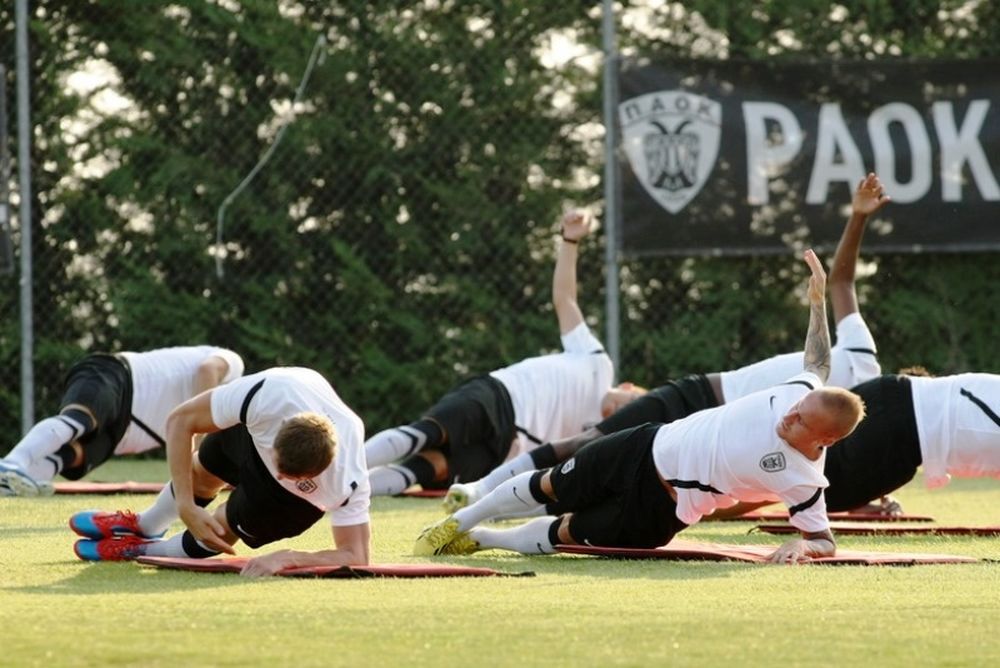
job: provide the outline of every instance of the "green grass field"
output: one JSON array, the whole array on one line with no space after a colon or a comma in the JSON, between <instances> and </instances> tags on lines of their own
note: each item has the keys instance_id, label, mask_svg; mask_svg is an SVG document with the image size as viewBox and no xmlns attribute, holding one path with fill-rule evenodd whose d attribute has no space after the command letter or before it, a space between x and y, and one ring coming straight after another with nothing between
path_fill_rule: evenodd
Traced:
<instances>
[{"instance_id":1,"label":"green grass field","mask_svg":"<svg viewBox=\"0 0 1000 668\"><path fill-rule=\"evenodd\" d=\"M602 665L787 666L988 666L1000 663L1000 564L902 567L800 567L705 563L611 561L569 556L527 557L497 552L450 558L450 562L538 573L534 578L463 578L420 580L353 580L245 579L238 576L159 571L125 563L86 564L75 559L67 518L78 509L145 506L152 496L58 496L40 499L0 499L0 666L425 665L470 666ZM1000 524L1000 485L995 481L960 481L931 494L919 478L898 494L909 512L931 514L941 523ZM381 563L414 563L410 548L419 528L441 516L435 500L379 498L373 506L374 560ZM847 538L839 540L844 548L950 553L1000 559L999 538ZM748 523L703 523L685 531L683 538L721 542L778 544L780 537L747 533ZM134 461L109 464L93 477L105 480L159 480L166 470L163 461ZM330 531L326 522L279 546L318 550L330 544Z\"/></svg>"}]
</instances>

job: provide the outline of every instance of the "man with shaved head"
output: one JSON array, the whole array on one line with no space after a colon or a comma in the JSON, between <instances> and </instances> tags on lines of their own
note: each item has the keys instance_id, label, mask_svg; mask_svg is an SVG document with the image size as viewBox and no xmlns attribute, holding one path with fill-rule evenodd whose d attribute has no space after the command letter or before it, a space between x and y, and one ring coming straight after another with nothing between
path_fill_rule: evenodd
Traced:
<instances>
[{"instance_id":1,"label":"man with shaved head","mask_svg":"<svg viewBox=\"0 0 1000 668\"><path fill-rule=\"evenodd\" d=\"M826 275L818 258L810 249L804 255L811 272L808 294L811 309L802 372L777 385L665 425L648 423L604 436L583 447L573 458L547 471L525 472L503 483L485 497L422 531L414 547L416 555L463 554L496 547L531 554L554 552L557 544L584 544L596 546L650 548L666 544L678 532L716 510L741 502L777 497L785 503L802 537L784 543L772 554L771 561L793 563L836 553L822 490L828 485L823 473L826 448L851 433L865 415L862 399L844 389L823 387L830 370L831 345L825 310ZM509 516L545 515L515 528L498 530L477 526L486 519Z\"/></svg>"}]
</instances>

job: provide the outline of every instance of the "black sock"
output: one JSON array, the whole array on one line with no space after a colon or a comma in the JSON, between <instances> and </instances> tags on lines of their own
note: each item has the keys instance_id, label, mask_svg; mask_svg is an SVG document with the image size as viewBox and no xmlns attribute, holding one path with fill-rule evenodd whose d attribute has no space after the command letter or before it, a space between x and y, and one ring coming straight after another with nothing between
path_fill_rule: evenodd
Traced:
<instances>
[{"instance_id":1,"label":"black sock","mask_svg":"<svg viewBox=\"0 0 1000 668\"><path fill-rule=\"evenodd\" d=\"M208 549L202 546L187 529L182 536L182 547L187 556L194 558L207 558L219 554L219 552Z\"/></svg>"},{"instance_id":2,"label":"black sock","mask_svg":"<svg viewBox=\"0 0 1000 668\"><path fill-rule=\"evenodd\" d=\"M441 428L437 422L428 418L424 418L408 425L411 428L421 432L427 438L421 448L432 447L440 445L444 438Z\"/></svg>"},{"instance_id":3,"label":"black sock","mask_svg":"<svg viewBox=\"0 0 1000 668\"><path fill-rule=\"evenodd\" d=\"M536 468L540 470L547 469L552 467L559 463L554 447L551 443L547 443L529 452L529 455Z\"/></svg>"},{"instance_id":4,"label":"black sock","mask_svg":"<svg viewBox=\"0 0 1000 668\"><path fill-rule=\"evenodd\" d=\"M423 487L428 487L434 484L436 478L435 471L433 464L425 458L415 454L392 468L401 469L405 469L411 473L413 478Z\"/></svg>"}]
</instances>

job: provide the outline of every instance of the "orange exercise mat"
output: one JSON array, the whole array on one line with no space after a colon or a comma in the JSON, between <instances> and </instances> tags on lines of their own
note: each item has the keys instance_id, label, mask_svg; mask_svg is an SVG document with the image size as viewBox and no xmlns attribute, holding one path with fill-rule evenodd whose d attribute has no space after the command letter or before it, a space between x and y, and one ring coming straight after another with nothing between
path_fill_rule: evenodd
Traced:
<instances>
[{"instance_id":1,"label":"orange exercise mat","mask_svg":"<svg viewBox=\"0 0 1000 668\"><path fill-rule=\"evenodd\" d=\"M767 559L778 546L744 545L732 545L676 540L665 546L650 549L636 548L595 547L583 545L556 545L558 552L624 559L659 559L681 561L732 561L750 563L767 563ZM803 563L809 565L894 565L978 563L979 559L965 556L934 554L856 551L838 549L836 556L819 558Z\"/></svg>"}]
</instances>

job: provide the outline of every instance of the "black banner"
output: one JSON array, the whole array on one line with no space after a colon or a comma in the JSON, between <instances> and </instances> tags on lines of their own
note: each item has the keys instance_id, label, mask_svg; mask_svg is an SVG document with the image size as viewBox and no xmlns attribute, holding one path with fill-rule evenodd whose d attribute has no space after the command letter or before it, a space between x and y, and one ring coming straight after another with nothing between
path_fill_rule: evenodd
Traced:
<instances>
[{"instance_id":1,"label":"black banner","mask_svg":"<svg viewBox=\"0 0 1000 668\"><path fill-rule=\"evenodd\" d=\"M1000 248L1000 61L789 62L673 60L655 62L623 62L620 69L619 146L623 196L619 246L628 255L720 254L724 255L780 253L808 245L821 251L834 248L847 218L851 195L865 173L876 171L893 201L871 219L864 243L865 252L980 251Z\"/></svg>"}]
</instances>

